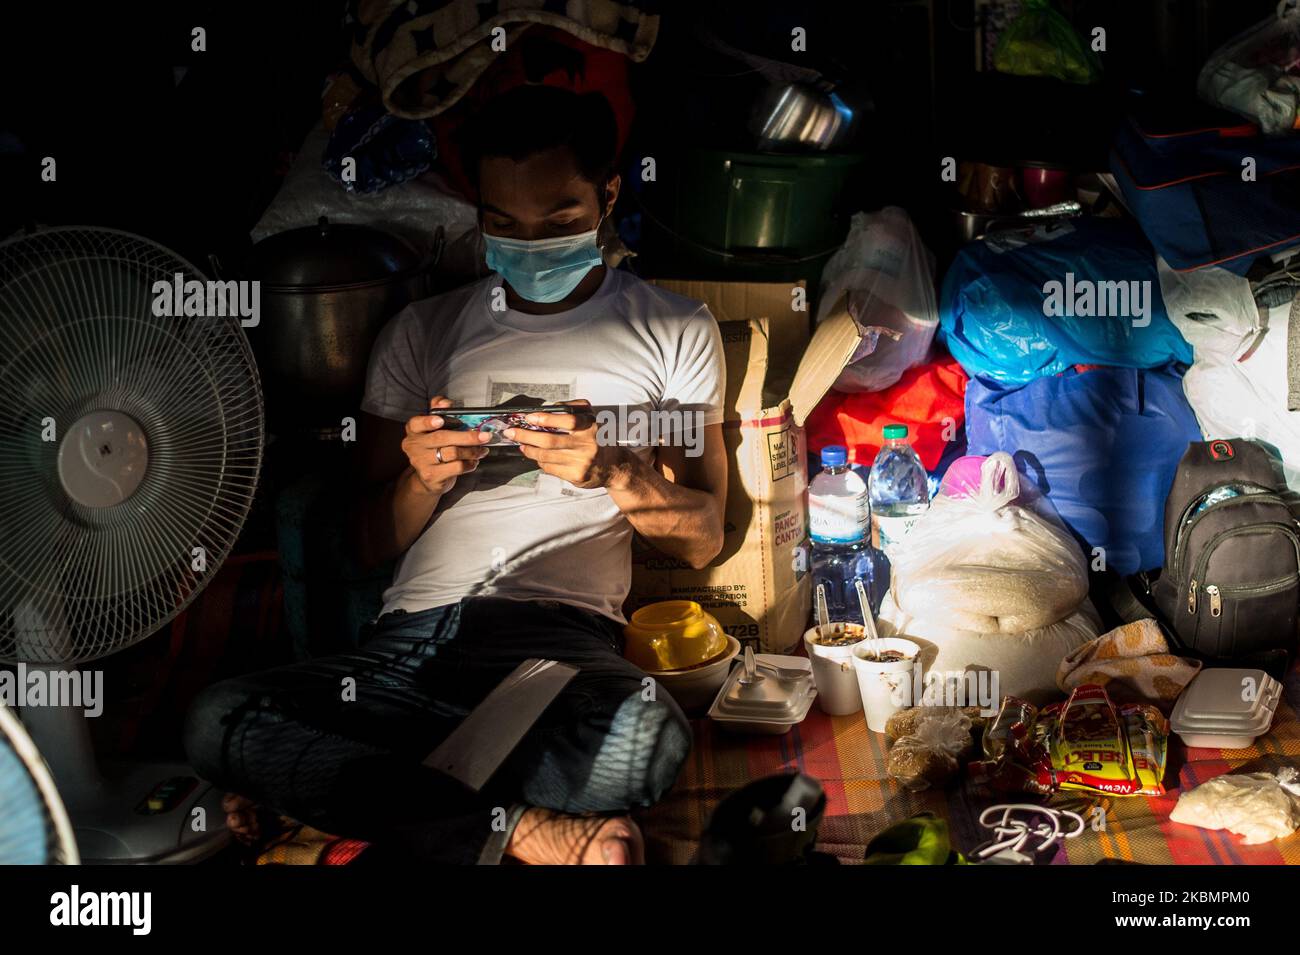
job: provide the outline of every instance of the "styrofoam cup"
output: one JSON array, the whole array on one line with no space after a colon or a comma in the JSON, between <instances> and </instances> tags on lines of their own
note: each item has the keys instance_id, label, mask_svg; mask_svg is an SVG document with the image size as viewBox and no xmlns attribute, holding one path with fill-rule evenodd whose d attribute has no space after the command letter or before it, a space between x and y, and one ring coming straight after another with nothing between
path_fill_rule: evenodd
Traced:
<instances>
[{"instance_id":1,"label":"styrofoam cup","mask_svg":"<svg viewBox=\"0 0 1300 955\"><path fill-rule=\"evenodd\" d=\"M825 646L813 641L819 634L831 630L836 624L825 624L809 629L805 634L804 641L807 654L811 662L814 680L818 693L818 706L829 715L845 715L861 711L863 704L852 656L855 644L840 646Z\"/></svg>"},{"instance_id":2,"label":"styrofoam cup","mask_svg":"<svg viewBox=\"0 0 1300 955\"><path fill-rule=\"evenodd\" d=\"M919 659L920 647L914 641L889 636L876 641L866 640L851 646L853 660L868 728L873 732L884 733L887 719L903 707L903 702L910 697L910 684L913 678L913 669ZM884 651L898 651L904 654L904 659L883 662L867 658L876 654L877 649Z\"/></svg>"}]
</instances>

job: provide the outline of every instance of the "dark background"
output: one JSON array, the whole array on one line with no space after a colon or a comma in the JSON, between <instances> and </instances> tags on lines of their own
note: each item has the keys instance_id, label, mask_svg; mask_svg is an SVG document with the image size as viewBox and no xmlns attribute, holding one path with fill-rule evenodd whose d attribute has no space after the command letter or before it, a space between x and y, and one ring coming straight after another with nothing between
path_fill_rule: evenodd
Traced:
<instances>
[{"instance_id":1,"label":"dark background","mask_svg":"<svg viewBox=\"0 0 1300 955\"><path fill-rule=\"evenodd\" d=\"M97 225L136 232L168 246L202 269L212 253L232 262L276 192L307 132L319 119L323 82L349 55L342 0L180 0L164 5L59 3L37 0L0 11L0 240L31 225ZM844 198L845 212L896 204L908 208L941 261L950 250L946 197L938 178L940 157L1067 161L1078 168L1103 168L1112 129L1135 90L1193 98L1196 73L1215 46L1274 11L1276 0L1056 0L1078 27L1105 26L1108 42L1103 83L1092 89L974 72L973 0L695 0L664 3L660 36L651 58L632 72L639 114L624 158L666 154L681 146L749 149L746 109L763 79L703 53L697 33L701 28L748 52L811 66L869 95L875 109L855 143L870 169L858 195ZM185 627L170 628L113 659L115 693L131 697L135 723L97 723L97 732L117 734L120 751L174 753L183 706L206 678L286 662L290 649L283 632L280 567L268 552L276 528L270 497L299 463L282 449L279 473L269 455L260 498L248 523L249 561L231 561L196 604ZM790 53L790 30L799 25L809 33L807 54ZM57 182L41 182L40 161L47 155L58 160ZM198 24L207 30L207 53L192 52L190 30Z\"/></svg>"},{"instance_id":2,"label":"dark background","mask_svg":"<svg viewBox=\"0 0 1300 955\"><path fill-rule=\"evenodd\" d=\"M28 224L97 224L139 232L173 248L202 268L209 253L236 250L269 202L303 137L318 117L323 78L348 55L341 0L196 1L160 5L40 3L6 8L0 23L0 237ZM650 59L633 76L639 111L632 147L643 150L672 139L722 146L743 137L742 103L759 80L753 75L719 73L701 62L693 34L698 25L751 52L792 60L789 39L793 25L809 30L805 63L868 91L877 112L857 144L871 159L865 206L894 202L909 208L928 234L938 232L937 160L942 155L1064 156L1099 167L1127 90L1171 88L1190 96L1199 65L1216 45L1275 9L1275 0L1057 0L1076 24L1106 27L1105 83L1089 90L1053 82L1024 84L973 71L972 0L742 0L697 0L691 3L664 2L661 36ZM208 53L191 52L189 30L195 24L207 28ZM58 160L58 182L41 182L39 160L48 154Z\"/></svg>"}]
</instances>

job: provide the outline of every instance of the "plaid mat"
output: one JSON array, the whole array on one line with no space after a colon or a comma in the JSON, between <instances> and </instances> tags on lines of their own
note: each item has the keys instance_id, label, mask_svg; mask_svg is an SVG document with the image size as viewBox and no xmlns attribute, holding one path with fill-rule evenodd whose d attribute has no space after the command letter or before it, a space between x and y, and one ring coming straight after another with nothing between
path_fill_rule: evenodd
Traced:
<instances>
[{"instance_id":1,"label":"plaid mat","mask_svg":"<svg viewBox=\"0 0 1300 955\"><path fill-rule=\"evenodd\" d=\"M861 861L869 839L899 821L927 809L949 820L954 847L966 852L986 841L989 834L977 824L981 810L997 801L963 786L912 794L885 774L886 738L868 731L861 714L830 718L815 707L806 720L780 737L728 734L704 719L694 722L695 748L676 786L664 800L640 817L646 835L648 861L679 864L690 862L713 807L726 795L758 777L796 769L820 780L827 793L827 809L818 831L818 849L848 862ZM1268 844L1245 846L1237 835L1169 822L1168 816L1181 792L1229 771L1266 771L1286 762L1300 766L1300 670L1292 670L1272 728L1247 751L1189 749L1171 736L1166 796L1086 799L1076 795L1055 797L1051 805L1077 810L1088 820L1094 803L1105 808L1104 829L1088 829L1057 852L1054 864L1090 864L1105 858L1148 864L1300 864L1300 833Z\"/></svg>"}]
</instances>

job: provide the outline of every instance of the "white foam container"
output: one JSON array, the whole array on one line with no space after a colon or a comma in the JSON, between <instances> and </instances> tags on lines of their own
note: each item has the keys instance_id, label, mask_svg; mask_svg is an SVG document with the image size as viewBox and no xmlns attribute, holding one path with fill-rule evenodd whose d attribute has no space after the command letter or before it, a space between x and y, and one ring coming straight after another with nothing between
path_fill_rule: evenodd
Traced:
<instances>
[{"instance_id":1,"label":"white foam container","mask_svg":"<svg viewBox=\"0 0 1300 955\"><path fill-rule=\"evenodd\" d=\"M724 730L770 735L783 735L806 717L819 692L815 687L810 661L806 658L771 654L755 654L755 660L764 679L763 689L747 695L732 691L744 670L744 661L738 661L721 686L707 714ZM779 667L786 672L795 671L798 675L793 678L784 677L764 665Z\"/></svg>"},{"instance_id":2,"label":"white foam container","mask_svg":"<svg viewBox=\"0 0 1300 955\"><path fill-rule=\"evenodd\" d=\"M1262 671L1253 669L1205 669L1195 677L1180 696L1171 715L1170 728L1191 748L1247 749L1260 736L1268 731L1281 695L1281 685Z\"/></svg>"}]
</instances>

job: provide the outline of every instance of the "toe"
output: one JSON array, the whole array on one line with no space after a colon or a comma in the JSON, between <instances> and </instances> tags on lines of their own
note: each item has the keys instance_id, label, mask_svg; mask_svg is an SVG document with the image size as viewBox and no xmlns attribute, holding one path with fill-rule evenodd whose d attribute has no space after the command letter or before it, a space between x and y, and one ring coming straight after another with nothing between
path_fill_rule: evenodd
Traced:
<instances>
[{"instance_id":1,"label":"toe","mask_svg":"<svg viewBox=\"0 0 1300 955\"><path fill-rule=\"evenodd\" d=\"M605 865L629 865L631 861L631 849L630 842L624 838L608 838L602 841L602 857Z\"/></svg>"}]
</instances>

